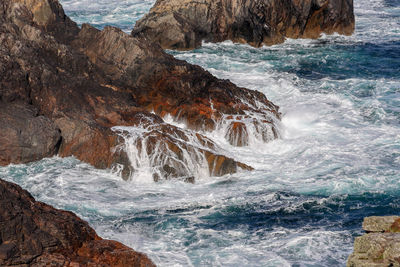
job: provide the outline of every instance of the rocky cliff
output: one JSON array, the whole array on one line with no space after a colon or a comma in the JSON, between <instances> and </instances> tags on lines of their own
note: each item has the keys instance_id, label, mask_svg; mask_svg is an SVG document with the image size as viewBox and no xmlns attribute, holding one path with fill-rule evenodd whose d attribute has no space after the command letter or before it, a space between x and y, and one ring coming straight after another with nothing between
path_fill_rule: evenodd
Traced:
<instances>
[{"instance_id":1,"label":"rocky cliff","mask_svg":"<svg viewBox=\"0 0 400 267\"><path fill-rule=\"evenodd\" d=\"M127 266L148 267L155 266L146 256L131 249L118 242L100 238L90 226L71 212L59 210L35 200L29 193L18 186L0 179L0 266L7 266L118 266L123 267Z\"/></svg>"},{"instance_id":2,"label":"rocky cliff","mask_svg":"<svg viewBox=\"0 0 400 267\"><path fill-rule=\"evenodd\" d=\"M233 145L246 145L250 135L255 134L267 142L278 137L276 123L279 119L278 107L273 104L261 93L236 86L227 80L219 80L203 69L179 60L165 53L160 46L140 37L133 37L116 28L108 27L101 31L84 24L81 29L67 17L57 0L5 0L0 3L0 164L31 162L51 155L74 156L98 168L118 168L126 179L136 171L133 155L126 153L127 137L126 131L114 131L113 126L135 126L144 134L135 140L136 150L152 159L150 168L154 168L154 179L180 178L193 182L196 175L189 167L181 168L190 161L201 161L210 175L221 175L252 168L223 155L215 142L194 131L212 131L224 124L227 140ZM163 117L168 116L187 125L188 130L178 128L164 122ZM160 155L167 155L158 161Z\"/></svg>"},{"instance_id":3,"label":"rocky cliff","mask_svg":"<svg viewBox=\"0 0 400 267\"><path fill-rule=\"evenodd\" d=\"M331 34L336 33L350 35L354 30L353 0L158 0L146 16L137 22L132 34L136 36L145 36L157 42L165 49L193 49L199 47L203 41L210 42L221 42L227 40L239 43L247 43L256 47L281 43L287 38L318 38L321 33Z\"/></svg>"},{"instance_id":4,"label":"rocky cliff","mask_svg":"<svg viewBox=\"0 0 400 267\"><path fill-rule=\"evenodd\" d=\"M374 267L390 267L400 266L400 216L394 216L378 217L374 216L365 218L363 224L363 229L367 232L364 235L356 238L354 244L354 251L350 256L347 263L347 267L363 267L367 266Z\"/></svg>"}]
</instances>

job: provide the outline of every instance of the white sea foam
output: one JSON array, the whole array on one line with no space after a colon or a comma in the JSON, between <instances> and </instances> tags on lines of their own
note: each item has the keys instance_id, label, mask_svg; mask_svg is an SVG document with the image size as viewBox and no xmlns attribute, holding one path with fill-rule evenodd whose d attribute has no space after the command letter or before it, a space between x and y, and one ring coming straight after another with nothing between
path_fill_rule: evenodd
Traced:
<instances>
[{"instance_id":1,"label":"white sea foam","mask_svg":"<svg viewBox=\"0 0 400 267\"><path fill-rule=\"evenodd\" d=\"M400 40L399 6L384 0L355 0L356 18L356 32L353 36L325 35L319 40L288 40L283 44L258 49L229 42L218 44L204 44L203 49L175 54L179 58L201 65L219 78L229 79L240 86L263 91L282 111L281 138L268 143L252 142L246 147L229 146L222 132L204 133L226 149L227 154L254 167L256 171L240 173L219 178L203 179L194 185L176 181L154 184L147 181L125 182L109 171L97 170L72 158L62 159L54 158L27 165L16 165L0 168L0 177L16 182L29 190L36 197L57 207L71 210L90 222L101 236L118 240L140 251L147 253L158 266L343 266L351 250L354 235L360 233L362 217L369 214L399 212L400 167L400 78L391 72L387 65L379 65L380 57L385 58L382 47L396 46ZM138 17L145 13L155 1L139 0L113 1L62 0L67 13L80 23L89 22L101 27L110 23L121 27L128 32ZM396 66L397 60L394 48L386 63ZM165 121L185 129L183 124L166 117ZM371 66L368 57L377 59Z\"/></svg>"}]
</instances>

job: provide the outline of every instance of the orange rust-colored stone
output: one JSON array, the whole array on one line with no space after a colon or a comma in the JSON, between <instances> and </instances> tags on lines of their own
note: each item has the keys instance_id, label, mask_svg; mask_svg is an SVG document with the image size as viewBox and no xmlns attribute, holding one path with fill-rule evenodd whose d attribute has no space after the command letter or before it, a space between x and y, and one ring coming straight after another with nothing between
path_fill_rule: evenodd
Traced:
<instances>
[{"instance_id":1,"label":"orange rust-colored stone","mask_svg":"<svg viewBox=\"0 0 400 267\"><path fill-rule=\"evenodd\" d=\"M230 142L230 144L235 146L239 146L239 147L248 145L249 139L247 127L245 123L237 121L233 121L228 128L226 139Z\"/></svg>"},{"instance_id":2,"label":"orange rust-colored stone","mask_svg":"<svg viewBox=\"0 0 400 267\"><path fill-rule=\"evenodd\" d=\"M109 240L101 240L94 240L90 242L87 242L82 245L77 252L80 261L84 260L89 262L93 265L95 264L112 266L113 267L124 267L128 266L143 267L151 267L156 266L143 254L135 252L130 248L118 242Z\"/></svg>"}]
</instances>

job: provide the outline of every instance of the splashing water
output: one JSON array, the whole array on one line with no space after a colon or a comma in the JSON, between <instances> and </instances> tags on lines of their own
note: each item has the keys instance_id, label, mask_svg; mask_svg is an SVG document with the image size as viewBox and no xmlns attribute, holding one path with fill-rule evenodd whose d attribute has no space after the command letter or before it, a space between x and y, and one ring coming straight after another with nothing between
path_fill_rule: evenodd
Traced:
<instances>
[{"instance_id":1,"label":"splashing water","mask_svg":"<svg viewBox=\"0 0 400 267\"><path fill-rule=\"evenodd\" d=\"M196 177L208 178L214 171L210 169L203 151L209 149L209 147L205 147L196 134L188 130L181 129L178 133L175 128L165 128L162 126L169 127L165 124L160 125L153 125L134 127L113 127L113 130L123 137L125 141L123 149L127 152L130 161L134 171L133 179L137 182L150 183L171 178L177 178L183 180L191 180ZM162 140L157 136L163 136Z\"/></svg>"},{"instance_id":2,"label":"splashing water","mask_svg":"<svg viewBox=\"0 0 400 267\"><path fill-rule=\"evenodd\" d=\"M318 40L287 40L284 44L256 49L249 46L225 42L221 44L205 44L201 49L185 52L168 51L177 57L202 66L218 77L230 80L240 86L261 91L271 100L282 108L281 139L267 143L259 142L257 138L247 140L249 146L233 147L225 137L228 124L221 123L220 130L205 134L226 150L226 154L254 167L254 171L214 178L201 179L195 184L188 184L181 181L171 181L155 184L148 179L125 182L109 171L97 170L72 158L61 159L56 157L25 165L11 165L0 169L0 177L20 184L40 200L61 208L73 211L90 223L102 237L115 239L149 255L158 266L343 266L352 249L353 238L361 232L361 221L364 216L400 214L400 76L400 2L396 0L355 0L356 32L353 36L324 36ZM109 23L129 31L136 20L150 8L154 1L134 0L119 1L109 0L94 1L78 0L62 0L66 12L78 23L89 22L100 28ZM143 162L152 157L133 155ZM132 131L128 131L133 140L139 140ZM200 159L192 164L202 164ZM176 126L185 127L173 121Z\"/></svg>"}]
</instances>

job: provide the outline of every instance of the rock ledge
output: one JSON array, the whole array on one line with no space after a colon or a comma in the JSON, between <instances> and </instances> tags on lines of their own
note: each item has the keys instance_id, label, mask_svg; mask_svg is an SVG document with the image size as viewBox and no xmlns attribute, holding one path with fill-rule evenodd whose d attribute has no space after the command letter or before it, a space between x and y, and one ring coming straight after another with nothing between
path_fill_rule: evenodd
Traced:
<instances>
[{"instance_id":1,"label":"rock ledge","mask_svg":"<svg viewBox=\"0 0 400 267\"><path fill-rule=\"evenodd\" d=\"M348 267L384 267L382 266L393 267L400 266L400 216L390 216L380 217L374 216L365 218L363 224L363 229L368 233L356 238L354 244L354 252L349 257L347 264Z\"/></svg>"}]
</instances>

